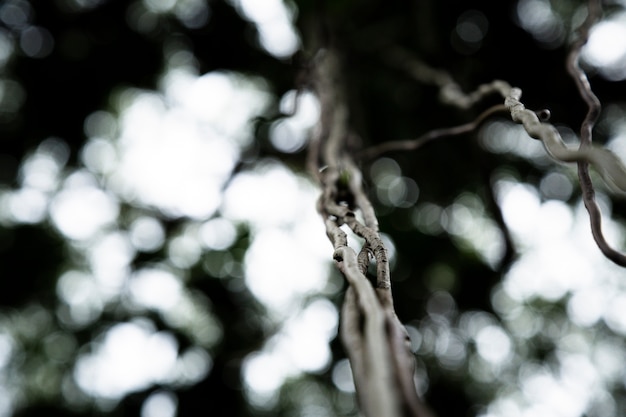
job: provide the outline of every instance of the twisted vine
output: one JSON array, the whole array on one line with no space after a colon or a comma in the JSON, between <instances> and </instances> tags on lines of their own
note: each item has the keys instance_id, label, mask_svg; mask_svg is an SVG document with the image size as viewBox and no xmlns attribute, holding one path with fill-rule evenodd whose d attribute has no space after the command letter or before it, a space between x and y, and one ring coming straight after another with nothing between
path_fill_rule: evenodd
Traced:
<instances>
[{"instance_id":1,"label":"twisted vine","mask_svg":"<svg viewBox=\"0 0 626 417\"><path fill-rule=\"evenodd\" d=\"M601 0L589 0L587 17L578 30L578 36L571 46L566 66L569 73L576 83L579 93L589 108L580 128L580 143L578 149L568 147L555 127L546 121L549 117L549 111L541 110L536 112L526 109L521 100L522 90L511 86L505 81L497 80L480 86L473 92L466 94L447 72L434 69L413 57L407 52L399 48L393 48L386 54L386 61L392 65L402 68L415 79L421 82L438 86L440 90L440 100L444 103L463 109L468 109L489 94L498 93L504 100L504 104L494 106L486 110L471 122L458 126L431 130L415 139L383 142L382 144L365 149L357 155L364 160L372 159L386 152L402 150L415 150L432 141L446 137L463 134L474 131L496 113L508 111L513 121L522 125L530 137L540 140L547 152L552 158L565 163L577 163L579 180L585 206L589 214L592 233L598 247L605 256L618 265L626 267L626 255L616 250L609 245L602 232L602 217L600 209L595 199L595 191L588 167L592 166L612 191L622 194L626 193L626 168L620 159L612 152L605 148L592 144L592 132L601 110L601 103L592 90L586 74L579 65L579 58L583 46L587 43L591 27L600 19L602 13ZM500 224L501 230L506 226Z\"/></svg>"},{"instance_id":2,"label":"twisted vine","mask_svg":"<svg viewBox=\"0 0 626 417\"><path fill-rule=\"evenodd\" d=\"M395 314L391 289L390 271L387 251L381 238L374 209L363 189L361 173L346 149L346 143L350 134L348 112L344 93L338 54L332 48L326 50L316 65L312 84L320 102L321 113L316 132L311 140L307 161L308 169L318 181L322 189L318 204L318 210L324 221L327 235L334 248L333 258L337 267L348 283L341 314L340 335L351 364L359 405L364 415L370 417L386 416L391 417L430 417L429 413L418 398L414 382L414 359L409 347L409 339L406 330ZM358 254L348 245L346 232L342 229L344 225L365 241ZM376 260L376 286L372 285L366 275L371 261ZM358 212L363 220L356 217Z\"/></svg>"},{"instance_id":3,"label":"twisted vine","mask_svg":"<svg viewBox=\"0 0 626 417\"><path fill-rule=\"evenodd\" d=\"M599 99L595 96L585 73L579 65L580 52L588 40L591 27L600 19L602 13L601 0L590 0L588 7L588 16L579 29L578 38L573 45L567 59L566 67L570 76L574 79L580 95L588 106L588 111L581 125L580 132L581 140L579 149L586 149L591 146L593 129L601 111L601 105ZM626 267L626 255L616 250L609 245L602 232L602 217L600 209L595 199L595 191L589 174L588 165L584 160L578 163L578 174L585 206L589 214L592 234L598 246L604 255L618 265Z\"/></svg>"},{"instance_id":4,"label":"twisted vine","mask_svg":"<svg viewBox=\"0 0 626 417\"><path fill-rule=\"evenodd\" d=\"M350 360L360 407L364 416L413 417L431 417L430 413L418 398L413 377L414 361L409 348L407 332L394 312L388 255L380 234L374 209L363 189L361 173L348 149L350 135L349 112L341 78L341 66L339 56L333 48L328 48L316 57L309 80L320 102L321 113L316 131L311 139L307 156L307 167L322 189L317 208L324 221L327 235L334 248L333 256L336 266L346 279L348 286L342 307L340 336ZM541 141L549 155L560 162L577 162L584 202L590 215L593 236L602 252L615 263L626 267L626 256L611 248L604 239L601 228L601 215L594 196L595 192L587 168L592 165L610 187L619 192L626 192L626 168L611 151L591 144L592 131L600 111L600 104L578 62L581 48L587 41L589 30L601 13L600 0L590 0L588 17L581 27L579 39L572 45L568 61L568 69L589 109L581 128L581 141L578 149L568 147L555 127L546 121L549 116L548 110L530 111L521 102L522 90L500 80L479 86L476 91L466 95L447 73L430 68L399 48L391 49L386 56L387 61L403 68L417 80L439 86L441 102L468 109L490 94L499 94L505 102L487 109L471 122L458 126L432 130L415 139L387 142L356 152L358 160L372 159L386 152L397 150L415 150L432 141L474 131L494 114L508 112L514 122L521 124L530 137ZM365 240L358 253L348 245L345 227ZM375 260L376 267L375 286L367 278L369 266Z\"/></svg>"}]
</instances>

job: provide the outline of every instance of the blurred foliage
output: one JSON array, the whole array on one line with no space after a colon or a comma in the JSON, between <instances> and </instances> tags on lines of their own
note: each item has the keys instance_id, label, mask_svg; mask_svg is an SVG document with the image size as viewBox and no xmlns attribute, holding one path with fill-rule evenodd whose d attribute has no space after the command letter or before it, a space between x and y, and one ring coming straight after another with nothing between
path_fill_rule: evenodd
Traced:
<instances>
[{"instance_id":1,"label":"blurred foliage","mask_svg":"<svg viewBox=\"0 0 626 417\"><path fill-rule=\"evenodd\" d=\"M523 89L527 108L550 108L553 122L575 130L587 111L564 68L569 32L585 4L581 1L546 1L568 34L558 41L543 42L521 27L515 14L519 1L298 0L286 2L295 12L304 47L291 58L273 58L258 42L258 28L238 10L236 1L204 0L206 19L198 21L168 12L150 12L148 5L187 3L179 1L60 0L52 1L0 0L1 36L15 49L1 69L0 136L0 192L20 186L20 164L48 137L58 137L69 146L69 161L59 169L65 174L82 166L81 150L86 141L85 118L102 109L118 115L117 99L125 87L157 90L168 61L178 51L190 52L200 74L222 69L262 77L274 99L265 114L258 114L254 141L245 148L233 175L253 168L267 157L279 159L296 172L304 172L305 150L283 155L271 146L269 122L277 119L279 98L294 87L315 53L306 34L322 12L343 55L353 125L364 146L388 140L415 137L431 129L461 124L473 119L496 98L466 112L440 105L435 87L416 82L384 59L391 46L402 46L433 67L447 70L467 92L492 79L503 79ZM205 250L189 268L169 266L182 281L200 322L175 324L158 310L132 308L122 299L72 313L59 297L59 276L71 269L82 270L88 266L79 245L65 240L47 221L0 223L0 352L11 352L11 363L0 363L0 380L8 382L15 416L138 416L147 399L162 389L176 393L178 415L253 416L358 415L351 393L338 390L334 374L344 355L337 339L331 342L332 364L323 370L288 380L272 407L251 404L240 372L248 355L260 349L278 330L265 306L247 288L243 278L246 253L252 241L251 231L240 226L234 243L222 250ZM394 207L378 197L368 162L362 166L369 192L379 214L381 229L395 246L393 277L396 311L411 330L425 399L440 416L478 416L493 399L514 392L520 378L535 368L557 369L560 353L569 346L623 346L623 334L600 321L588 326L577 326L568 319L567 296L556 299L510 300L504 293L501 282L520 253L507 252L501 262L487 263L480 250L444 228L438 218L469 197L482 217L497 224L499 213L493 193L494 183L502 177L538 187L553 166L513 153L489 153L472 134L429 145L416 153L390 153L405 177L414 179L420 189L416 205ZM75 359L94 350L105 329L140 318L149 319L156 328L174 334L180 353L199 344L211 355L211 371L197 380L155 383L111 403L88 397L74 381ZM168 241L159 250L133 253L132 268L161 265L173 238L184 233L187 221L123 201L118 221L121 226L146 213L158 217ZM489 364L476 353L479 346L471 322L506 330L512 354L502 364ZM612 406L594 405L587 415L613 417L626 407L625 372L618 369L606 387ZM19 46L27 26L43 27L55 42L50 54L32 57ZM459 20L468 11L479 12L488 24L478 46L460 41L456 31ZM604 103L621 102L626 95L626 84L610 82L591 73L593 87ZM342 284L334 270L324 296L340 306ZM625 199L613 202L613 219L624 222ZM193 339L199 323L216 330L204 339ZM579 198L577 187L565 202L575 208ZM601 142L610 134L602 126L598 130ZM77 313L84 321L77 324L68 318ZM427 221L429 209L438 220Z\"/></svg>"}]
</instances>

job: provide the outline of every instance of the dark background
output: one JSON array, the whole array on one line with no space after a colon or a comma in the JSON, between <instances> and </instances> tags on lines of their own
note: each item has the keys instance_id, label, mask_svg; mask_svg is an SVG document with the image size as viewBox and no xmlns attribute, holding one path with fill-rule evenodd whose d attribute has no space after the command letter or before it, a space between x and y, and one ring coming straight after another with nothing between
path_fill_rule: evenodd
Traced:
<instances>
[{"instance_id":1,"label":"dark background","mask_svg":"<svg viewBox=\"0 0 626 417\"><path fill-rule=\"evenodd\" d=\"M209 0L210 17L201 27L188 28L173 16L162 14L154 30L142 34L128 26L128 9L142 2L102 0L85 9L74 7L67 0L33 1L0 1L0 11L11 5L29 11L30 23L46 29L54 40L53 50L44 57L30 57L17 49L3 70L2 78L15 80L24 92L18 111L0 110L0 185L15 188L20 160L47 137L60 137L70 148L68 167L80 165L78 154L85 140L84 119L98 109L112 110L111 93L124 87L157 88L156 82L164 69L163 45L174 38L188 46L199 63L200 73L226 69L264 77L278 98L294 86L312 54L304 27L315 16L324 15L333 31L344 61L354 128L366 144L414 136L434 128L466 123L500 98L487 99L475 109L461 111L438 103L436 87L420 84L380 58L390 45L402 46L433 67L447 70L466 91L497 78L523 89L525 106L532 109L550 108L553 122L577 128L587 111L564 67L573 13L585 4L577 1L550 2L564 30L562 38L546 44L517 25L516 1L354 0L326 1L298 0L298 24L303 31L304 50L285 60L272 57L258 45L255 26L241 17L227 1ZM402 322L420 321L426 314L424 305L433 291L421 276L432 264L448 264L459 278L451 291L460 311L474 310L494 312L490 302L491 288L499 282L516 255L512 251L498 268L490 268L473 253L460 250L446 233L427 237L408 227L411 210L380 207L381 229L393 237L399 261L394 272L396 309ZM268 334L250 322L250 315L261 309L247 292L231 292L216 280L207 279L190 282L209 297L227 333L213 356L215 365L207 378L195 386L177 391L180 416L201 415L223 416L298 415L289 400L292 390L307 389L306 381L286 387L276 409L264 413L247 405L238 375L241 358L261 345ZM546 173L540 167L515 156L493 155L480 149L469 137L445 141L415 155L391 154L402 166L404 175L419 179L421 198L445 206L466 190L479 195L491 209L490 216L497 219L490 183L494 171L506 166L522 181L537 185ZM9 315L36 303L52 310L56 304L56 279L67 260L63 240L46 224L0 226L0 313ZM424 363L431 381L425 398L439 416L473 416L497 393L497 387L471 388L472 380L465 368L451 372L425 356ZM24 407L14 413L18 416L84 416L91 415L138 416L144 399L159 386L128 396L108 412L92 406L75 409L66 403L61 392L50 392L46 398L25 395ZM281 156L269 143L267 126L260 119L251 156L238 169L252 168L254 161L269 155L283 159L294 170L304 170L305 151ZM480 11L488 20L486 35L478 47L465 44L454 34L460 16L470 10ZM626 93L624 83L610 82L591 72L592 87L603 102L620 102ZM324 385L333 399L330 370L304 378ZM88 343L102 323L74 334L80 345ZM543 360L551 348L538 345L529 351L529 360ZM5 24L4 31L18 43L21 28ZM339 342L332 343L336 360L344 357ZM620 217L624 202L614 202L614 215ZM23 363L43 352L25 351ZM606 138L606 132L599 130L595 139L601 144ZM237 248L245 250L248 242L244 234ZM72 361L62 365L59 372L70 372ZM580 196L576 190L567 202L573 205ZM551 308L563 315L563 304L555 303ZM190 272L192 276L206 274L199 267ZM274 117L278 109L272 109L265 117ZM623 385L614 395L624 395Z\"/></svg>"}]
</instances>

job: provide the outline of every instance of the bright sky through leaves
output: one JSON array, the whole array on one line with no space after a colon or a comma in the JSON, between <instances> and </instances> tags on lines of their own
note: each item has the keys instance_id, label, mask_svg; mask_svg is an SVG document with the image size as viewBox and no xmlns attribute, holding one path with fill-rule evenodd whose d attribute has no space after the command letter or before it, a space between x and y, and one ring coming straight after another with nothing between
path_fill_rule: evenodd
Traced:
<instances>
[{"instance_id":1,"label":"bright sky through leaves","mask_svg":"<svg viewBox=\"0 0 626 417\"><path fill-rule=\"evenodd\" d=\"M83 153L85 163L91 172L78 172L66 180L63 191L57 194L51 215L60 232L69 238L85 241L86 256L91 259L92 273L68 272L61 281L59 294L70 307L78 324L86 318L95 319L111 296L119 296L122 287L97 278L116 276L127 285L129 301L137 306L171 315L177 306L185 303L179 275L164 268L143 269L133 272L128 268L132 256L121 255L128 251L151 251L163 244L163 231L157 219L145 216L137 218L126 232L117 232L118 240L108 240L105 230L114 227L120 198L136 205L160 210L167 217L185 216L198 221L196 228L191 220L187 233L173 238L168 245L172 266L189 267L199 259L195 249L222 250L232 245L236 230L233 222L246 222L254 232L254 238L246 259L246 280L251 290L278 318L293 314L308 293L321 291L326 283L328 246L315 207L316 191L305 178L298 178L279 163L269 162L253 171L237 175L227 188L222 199L221 191L233 168L241 148L250 142L249 120L267 105L268 96L259 83L236 74L212 73L199 77L187 69L177 68L164 76L164 94L130 90L122 95L120 120L115 120L100 112L87 119L86 130L92 135ZM160 337L143 324L126 323L113 327L104 334L100 346L79 360L76 375L78 385L92 395L113 400L153 383L172 380L177 364L173 362L157 376L149 366L150 362L173 357L166 344L150 342ZM288 375L325 366L329 363L328 343L337 325L320 333L307 331L306 338L292 336L293 331L304 327L297 320L306 320L308 330L314 322L310 313L295 316L259 356L276 355L278 361L285 357L279 351L298 353L285 365ZM293 119L304 124L297 129L308 129L315 118L315 105L305 102ZM92 175L102 175L109 190L100 188ZM336 310L327 306L331 319L322 321L326 325L336 320ZM124 335L125 349L118 348L119 334ZM246 377L254 381L253 368L247 368ZM150 355L134 355L135 350L145 351L149 347ZM107 241L112 245L107 251L98 251ZM305 262L307 275L297 272ZM123 377L129 369L133 371L133 378ZM219 210L222 216L208 220ZM108 269L99 274L99 265ZM293 260L293 264L284 262L285 258ZM262 389L257 383L250 388Z\"/></svg>"},{"instance_id":2,"label":"bright sky through leaves","mask_svg":"<svg viewBox=\"0 0 626 417\"><path fill-rule=\"evenodd\" d=\"M622 12L613 14L610 18L601 22L592 29L588 43L583 51L583 56L585 60L598 69L603 75L609 79L617 81L622 80L626 78L626 13Z\"/></svg>"},{"instance_id":3,"label":"bright sky through leaves","mask_svg":"<svg viewBox=\"0 0 626 417\"><path fill-rule=\"evenodd\" d=\"M245 359L244 374L248 395L260 406L270 404L286 377L325 369L332 361L327 343L335 336L338 318L334 305L322 299L303 304L305 297L326 291L332 251L314 206L319 191L309 181L275 160L263 161L229 180L243 149L253 141L250 122L274 100L281 100L281 110L291 109L295 94L292 90L282 98L271 97L263 80L226 72L197 73L189 59L187 65L171 66L163 77L160 91L128 90L118 97L119 117L103 111L95 112L84 122L88 140L80 154L84 167L66 171L67 148L60 139L49 138L21 162L19 189L0 189L0 221L5 224L36 223L49 220L84 267L60 273L56 292L66 308L58 314L68 327L79 328L97 320L108 302L121 299L128 308L159 313L168 324L196 335L195 346L180 353L175 338L146 320L130 320L104 329L93 349L80 355L73 375L79 387L91 396L113 402L129 393L158 383L193 384L210 372L212 361L206 350L218 343L223 331L205 299L184 289L184 270L197 262L203 251L227 251L237 237L237 225L244 223L251 228L252 238L241 276L255 297L266 306L279 331L259 351ZM566 200L573 189L565 168L557 169L539 190L506 177L498 183L498 197L507 223L523 252L494 294L495 309L504 316L503 325L469 314L467 335L445 328L446 341L432 344L439 361L452 367L466 358L465 341L472 339L477 350L475 377L487 380L520 358L514 344L538 329L527 323L542 321L525 310L525 303L538 299L552 301L565 300L568 317L579 328L557 336L557 370L530 364L519 369L519 383L484 409L483 417L579 417L591 401L607 394L602 381L626 377L622 369L626 354L622 346L595 344L583 330L603 321L616 335L626 335L626 287L621 270L604 260L593 243L586 214L579 203L574 209L557 199ZM420 193L419 182L427 179L403 177L391 160L382 159L372 169L376 195L387 207L415 207L415 226L423 233L449 232L460 247L469 247L490 265L496 263L503 247L495 226L472 195L463 195L446 207L434 206ZM262 47L281 59L296 51L300 42L290 22L294 12L277 0L231 0L241 13L257 25ZM626 53L624 14L615 14L594 29L583 57L610 79L623 79ZM319 112L315 98L305 93L295 115L272 126L271 143L281 152L301 151ZM513 154L546 163L540 146L516 129L499 121L485 126L482 142L490 152ZM525 0L516 8L521 25L549 45L563 36L547 1ZM0 33L0 62L4 62L18 46L28 56L47 55L53 41L44 29L34 27L15 45ZM159 13L172 12L193 28L193 16L210 17L199 1L145 0L146 8ZM176 398L166 390L150 396L142 408L142 417L170 417L175 415ZM133 270L132 259L138 253L155 251L167 245L168 259L152 267ZM431 315L439 320L455 310L451 296L442 291L432 303ZM0 332L0 373L16 349L11 337ZM351 392L348 364L341 362L332 374L338 388ZM169 237L159 217L185 219L186 225L178 235ZM614 242L624 241L624 230L612 221L608 209L604 229ZM10 386L0 382L0 416L10 416ZM120 207L125 203L144 211L125 226L120 223ZM430 340L427 332L412 327L416 349L427 349ZM466 20L458 35L473 36ZM84 8L95 2L75 1ZM17 88L3 80L2 88ZM444 313L435 308L448 305Z\"/></svg>"}]
</instances>

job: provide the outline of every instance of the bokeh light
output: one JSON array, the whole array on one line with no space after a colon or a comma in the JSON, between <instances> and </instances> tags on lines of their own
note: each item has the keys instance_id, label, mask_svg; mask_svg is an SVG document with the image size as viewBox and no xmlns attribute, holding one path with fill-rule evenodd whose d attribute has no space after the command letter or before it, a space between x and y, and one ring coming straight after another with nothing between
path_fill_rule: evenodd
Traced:
<instances>
[{"instance_id":1,"label":"bokeh light","mask_svg":"<svg viewBox=\"0 0 626 417\"><path fill-rule=\"evenodd\" d=\"M173 393L165 391L161 391L151 394L146 400L143 405L141 411L141 417L175 417L177 408L177 399Z\"/></svg>"},{"instance_id":2,"label":"bokeh light","mask_svg":"<svg viewBox=\"0 0 626 417\"><path fill-rule=\"evenodd\" d=\"M287 58L296 52L300 47L300 39L293 26L294 10L288 8L286 3L280 0L229 0L237 9L242 16L255 23L257 29L259 34L258 39L260 43L267 52L279 58Z\"/></svg>"},{"instance_id":3,"label":"bokeh light","mask_svg":"<svg viewBox=\"0 0 626 417\"><path fill-rule=\"evenodd\" d=\"M457 20L457 24L451 36L451 44L457 51L463 54L471 54L479 50L482 45L483 40L487 34L489 23L485 15L481 12L477 10L468 10L460 15Z\"/></svg>"},{"instance_id":4,"label":"bokeh light","mask_svg":"<svg viewBox=\"0 0 626 417\"><path fill-rule=\"evenodd\" d=\"M600 22L592 28L589 39L583 50L582 56L585 61L597 68L602 75L607 78L614 81L622 80L626 78L626 70L624 70L626 63L626 13L620 12L612 15L610 18Z\"/></svg>"},{"instance_id":5,"label":"bokeh light","mask_svg":"<svg viewBox=\"0 0 626 417\"><path fill-rule=\"evenodd\" d=\"M176 364L176 360L178 347L175 339L171 334L155 331L153 325L145 320L137 322L121 323L114 326L107 332L94 352L81 356L78 360L75 372L76 379L80 387L92 395L106 399L118 399L125 394L145 388L155 383L163 383L168 381Z\"/></svg>"},{"instance_id":6,"label":"bokeh light","mask_svg":"<svg viewBox=\"0 0 626 417\"><path fill-rule=\"evenodd\" d=\"M311 92L290 90L276 98L266 80L232 71L211 71L201 75L191 51L169 45L164 53L167 63L157 89L122 88L111 97L111 107L88 114L83 125L86 142L78 154L78 167L68 166L69 148L62 139L48 138L19 162L17 183L0 189L0 225L48 224L63 240L67 261L55 277L58 303L50 313L38 305L0 317L0 417L11 416L27 385L43 396L60 385L66 402L85 405L87 398L108 411L128 394L159 387L148 395L141 408L141 417L170 417L177 415L178 399L173 390L200 382L213 370L214 350L229 332L217 315L210 295L192 289L191 279L207 280L234 293L249 291L251 303L259 303L259 320L271 336L241 358L243 392L254 406L268 410L280 400L281 389L304 375L328 372L339 393L332 393L347 413L354 413L354 386L349 362L343 358L335 363L329 346L337 332L339 316L334 304L322 297L340 289L329 273L333 253L315 206L319 191L311 181L276 159L243 160L241 156L256 146L252 121L276 106L287 116L269 124L269 144L280 153L296 154L305 148L321 109ZM417 377L421 394L430 387L426 361L479 385L500 384L496 397L485 402L481 417L520 416L578 417L584 414L610 417L619 411L608 391L625 380L626 291L622 271L602 258L592 238L583 204L577 199L571 166L554 166L533 185L510 171L494 176L496 197L519 254L490 295L495 313L460 310L454 294L462 278L451 265L436 259L422 273L427 290L424 317L408 325L412 348L418 356ZM433 202L420 192L423 178L411 178L393 158L375 160L367 172L372 181L372 196L388 210L407 209L416 232L439 238L445 234L460 251L472 254L495 270L505 249L502 231L475 192L464 192L446 202ZM47 29L36 25L28 1L10 0L0 5L0 67L17 52L34 60L44 59L55 51L56 41ZM281 1L231 0L236 10L255 25L261 49L280 60L291 57L301 44L292 23L297 11ZM201 28L211 17L210 3L198 0L141 0L128 5L128 24L142 34L155 34L163 18L173 17L189 28ZM554 165L539 142L529 138L520 126L497 119L485 124L479 135L481 147L504 158L524 158L540 169ZM593 30L583 58L610 80L624 79L624 15L616 12ZM565 40L565 22L547 0L522 0L514 10L520 25L546 47L556 47ZM483 12L468 10L459 17L451 35L454 49L466 55L478 51L490 28ZM307 398L300 415L329 415L328 393L310 381L292 390L293 398ZM0 79L0 117L17 114L26 96L17 80ZM12 367L26 360L23 352L38 342L50 363L31 365L37 377L25 382ZM624 242L624 228L612 219L607 196L597 194L606 215L604 229L612 243ZM614 116L608 146L619 154L624 152L624 124ZM68 0L63 3L75 12L98 8L102 0ZM553 345L543 364L527 358L543 343ZM71 332L88 329L98 336L82 346ZM392 236L382 235L393 265L398 255ZM63 379L58 368L73 366L72 376ZM103 314L116 320L98 326ZM361 241L350 235L352 246Z\"/></svg>"},{"instance_id":7,"label":"bokeh light","mask_svg":"<svg viewBox=\"0 0 626 417\"><path fill-rule=\"evenodd\" d=\"M516 11L516 16L521 27L530 32L541 45L548 48L554 48L558 46L565 40L566 34L566 30L560 17L553 9L550 0L521 0L517 2Z\"/></svg>"}]
</instances>

